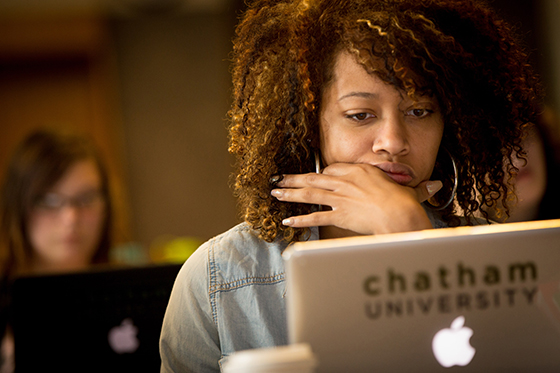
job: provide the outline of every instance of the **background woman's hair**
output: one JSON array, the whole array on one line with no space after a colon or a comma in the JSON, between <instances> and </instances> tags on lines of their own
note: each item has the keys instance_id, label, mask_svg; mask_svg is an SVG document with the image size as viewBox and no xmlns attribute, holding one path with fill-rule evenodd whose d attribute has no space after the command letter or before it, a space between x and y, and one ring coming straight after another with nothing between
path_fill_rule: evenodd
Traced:
<instances>
[{"instance_id":1,"label":"background woman's hair","mask_svg":"<svg viewBox=\"0 0 560 373\"><path fill-rule=\"evenodd\" d=\"M64 174L73 165L79 161L92 159L95 163L101 178L101 192L106 201L106 216L98 249L94 255L93 262L98 263L107 262L111 243L112 208L107 171L95 146L89 139L78 135L65 133L48 129L41 129L31 133L19 144L12 157L5 175L0 197L0 263L5 271L11 275L20 270L25 269L28 265L32 249L28 238L26 225L29 214L37 200L43 196Z\"/></svg>"},{"instance_id":2,"label":"background woman's hair","mask_svg":"<svg viewBox=\"0 0 560 373\"><path fill-rule=\"evenodd\" d=\"M231 118L229 150L237 156L237 171L233 185L245 220L268 242L280 237L289 241L301 239L306 230L285 227L280 223L285 217L310 213L315 208L310 205L280 202L270 196L272 175L314 172L314 153L319 152L319 118L322 90L331 82L336 55L343 50L354 55L367 71L408 94L412 98L425 94L437 97L445 124L442 146L450 152L457 162L460 182L456 197L457 204L469 223L477 210L487 217L482 207L502 198L506 211L510 177L516 170L511 164L512 155L520 151L524 128L535 120L541 93L537 79L526 62L527 58L511 28L479 0L368 0L306 1L258 0L252 3L236 29L233 56L234 101L229 113ZM444 187L435 197L442 202L449 198L451 171L438 161L433 174L445 182ZM442 218L452 225L458 225L453 205L442 212Z\"/></svg>"}]
</instances>

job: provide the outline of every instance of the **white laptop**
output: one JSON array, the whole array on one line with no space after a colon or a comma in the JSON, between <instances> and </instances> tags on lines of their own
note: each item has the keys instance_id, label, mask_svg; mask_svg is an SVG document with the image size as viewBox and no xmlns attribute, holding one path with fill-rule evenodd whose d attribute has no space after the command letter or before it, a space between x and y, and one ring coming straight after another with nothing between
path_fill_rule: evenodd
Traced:
<instances>
[{"instance_id":1,"label":"white laptop","mask_svg":"<svg viewBox=\"0 0 560 373\"><path fill-rule=\"evenodd\" d=\"M440 371L483 372L560 372L560 220L537 222L453 228L396 234L296 243L285 251L287 287L287 316L290 343L309 343L319 362L317 372L436 372Z\"/></svg>"}]
</instances>

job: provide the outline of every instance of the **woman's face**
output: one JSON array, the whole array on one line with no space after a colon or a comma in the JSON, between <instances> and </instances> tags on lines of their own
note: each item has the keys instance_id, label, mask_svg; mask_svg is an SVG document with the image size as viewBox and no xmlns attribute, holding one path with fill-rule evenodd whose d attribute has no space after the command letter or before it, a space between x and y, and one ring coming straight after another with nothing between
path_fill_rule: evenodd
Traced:
<instances>
[{"instance_id":1,"label":"woman's face","mask_svg":"<svg viewBox=\"0 0 560 373\"><path fill-rule=\"evenodd\" d=\"M385 83L376 76L368 74L362 66L349 54L342 51L337 58L334 68L334 80L323 91L320 127L322 160L325 166L335 163L359 163L370 164L381 169L396 182L402 185L414 187L431 176L442 137L444 125L437 101L431 97L421 97L415 102L404 93Z\"/></svg>"},{"instance_id":2,"label":"woman's face","mask_svg":"<svg viewBox=\"0 0 560 373\"><path fill-rule=\"evenodd\" d=\"M34 206L28 217L27 232L33 251L32 265L38 270L69 270L82 269L90 264L99 244L106 215L106 209L105 200L101 191L101 177L94 160L82 160L72 164L55 185L47 191Z\"/></svg>"},{"instance_id":3,"label":"woman's face","mask_svg":"<svg viewBox=\"0 0 560 373\"><path fill-rule=\"evenodd\" d=\"M508 220L511 222L535 219L540 203L543 198L546 191L547 181L546 160L544 146L541 138L537 131L533 129L524 141L523 147L526 151L526 163L520 159L514 159L514 165L520 169L514 182L518 199L517 204L513 206L511 216Z\"/></svg>"}]
</instances>

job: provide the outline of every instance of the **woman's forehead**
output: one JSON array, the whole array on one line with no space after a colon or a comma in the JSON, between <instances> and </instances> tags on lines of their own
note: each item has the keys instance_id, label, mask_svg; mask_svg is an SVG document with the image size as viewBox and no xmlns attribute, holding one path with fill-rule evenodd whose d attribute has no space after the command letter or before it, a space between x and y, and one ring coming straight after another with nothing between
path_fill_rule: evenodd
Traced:
<instances>
[{"instance_id":1,"label":"woman's forehead","mask_svg":"<svg viewBox=\"0 0 560 373\"><path fill-rule=\"evenodd\" d=\"M366 79L354 80L359 84L369 81L377 80L385 84L390 86L399 92L404 99L409 98L412 100L426 99L427 98L433 99L434 97L430 90L420 85L423 80L419 76L409 69L403 70L400 79L389 74L385 66L385 61L379 57L372 57L368 59L360 58L360 56L352 53L346 49L338 52L334 60L331 75L332 78L323 86L323 92L341 79L348 79L349 75L361 76ZM408 90L398 82L405 81L409 84ZM367 74L377 79L369 80L365 74Z\"/></svg>"},{"instance_id":2,"label":"woman's forehead","mask_svg":"<svg viewBox=\"0 0 560 373\"><path fill-rule=\"evenodd\" d=\"M72 191L78 189L90 188L94 187L97 188L101 186L102 181L99 169L95 161L90 158L85 158L87 159L78 160L72 163L50 189L52 191L57 191L61 192Z\"/></svg>"}]
</instances>

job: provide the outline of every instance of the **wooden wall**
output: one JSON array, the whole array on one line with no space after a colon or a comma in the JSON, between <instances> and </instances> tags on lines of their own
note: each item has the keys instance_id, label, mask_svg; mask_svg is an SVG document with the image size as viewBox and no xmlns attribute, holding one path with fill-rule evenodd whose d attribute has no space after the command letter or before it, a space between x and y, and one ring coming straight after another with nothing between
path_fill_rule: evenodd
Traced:
<instances>
[{"instance_id":1,"label":"wooden wall","mask_svg":"<svg viewBox=\"0 0 560 373\"><path fill-rule=\"evenodd\" d=\"M2 178L10 156L17 145L31 130L40 127L52 127L81 133L92 138L100 149L111 174L118 210L116 229L123 240L129 238L128 197L125 176L122 121L118 100L118 78L114 49L107 22L95 17L17 17L0 20L0 110L0 174Z\"/></svg>"}]
</instances>

